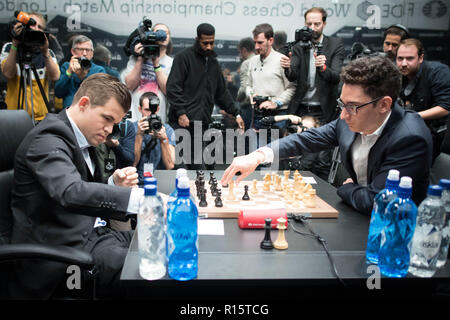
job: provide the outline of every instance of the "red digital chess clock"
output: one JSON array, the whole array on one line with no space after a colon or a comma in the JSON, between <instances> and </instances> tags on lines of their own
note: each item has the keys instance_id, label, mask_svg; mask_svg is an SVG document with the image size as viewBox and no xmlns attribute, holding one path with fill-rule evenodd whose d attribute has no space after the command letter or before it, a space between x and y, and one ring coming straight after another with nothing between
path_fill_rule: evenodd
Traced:
<instances>
[{"instance_id":1,"label":"red digital chess clock","mask_svg":"<svg viewBox=\"0 0 450 320\"><path fill-rule=\"evenodd\" d=\"M271 224L271 228L274 229L277 227L278 221L276 221L280 218L284 218L286 221L285 225L287 228L288 222L286 208L271 208L273 209L265 208L254 208L250 209L241 209L238 216L238 224L240 228L245 229L263 229L265 225L265 218L272 218Z\"/></svg>"}]
</instances>

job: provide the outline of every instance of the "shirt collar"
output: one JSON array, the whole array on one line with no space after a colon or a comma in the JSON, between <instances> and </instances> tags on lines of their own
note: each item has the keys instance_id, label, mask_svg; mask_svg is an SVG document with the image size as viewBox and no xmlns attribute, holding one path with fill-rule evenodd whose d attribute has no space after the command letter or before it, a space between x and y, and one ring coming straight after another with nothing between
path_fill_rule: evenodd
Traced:
<instances>
[{"instance_id":1,"label":"shirt collar","mask_svg":"<svg viewBox=\"0 0 450 320\"><path fill-rule=\"evenodd\" d=\"M74 121L71 118L67 112L67 116L69 120L74 131L77 142L81 150L82 150L91 146L90 145L85 137Z\"/></svg>"}]
</instances>

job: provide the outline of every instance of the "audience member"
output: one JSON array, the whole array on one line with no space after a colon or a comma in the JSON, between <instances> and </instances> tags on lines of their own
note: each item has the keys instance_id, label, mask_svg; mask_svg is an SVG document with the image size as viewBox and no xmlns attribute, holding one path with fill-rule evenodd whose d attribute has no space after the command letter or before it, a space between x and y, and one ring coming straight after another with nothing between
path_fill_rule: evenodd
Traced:
<instances>
[{"instance_id":1,"label":"audience member","mask_svg":"<svg viewBox=\"0 0 450 320\"><path fill-rule=\"evenodd\" d=\"M153 92L158 95L160 102L160 117L165 123L167 120L167 114L166 99L167 89L166 91L167 80L172 68L173 58L169 56L169 47L171 44L170 31L167 25L160 23L153 25L153 32L161 30L166 33L166 38L163 42L158 42L160 51L159 57L150 57L145 59L143 55L144 46L140 42L135 45L134 54L130 56L126 69L122 76L124 82L132 93L133 100L132 105L132 120L135 121L139 120L140 114L138 110L140 96L146 92Z\"/></svg>"},{"instance_id":2,"label":"audience member","mask_svg":"<svg viewBox=\"0 0 450 320\"><path fill-rule=\"evenodd\" d=\"M61 75L59 80L55 84L55 95L58 97L63 99L63 107L65 108L69 107L72 103L73 98L78 89L83 81L90 76L97 73L105 73L105 69L103 67L99 66L92 62L94 48L92 40L83 35L81 35L74 38L72 42L72 46L71 50L72 56L69 62L64 62L61 66Z\"/></svg>"},{"instance_id":3,"label":"audience member","mask_svg":"<svg viewBox=\"0 0 450 320\"><path fill-rule=\"evenodd\" d=\"M254 106L254 110L251 127L257 132L263 128L260 122L263 117L283 114L287 114L287 107L295 91L295 83L288 80L283 69L280 64L280 60L283 55L272 49L274 32L270 24L264 23L256 26L253 31L253 38L255 45L256 55L251 58L249 62L248 85L246 91ZM283 121L275 124L275 128L282 129L287 122ZM262 102L254 99L255 96L263 97Z\"/></svg>"},{"instance_id":4,"label":"audience member","mask_svg":"<svg viewBox=\"0 0 450 320\"><path fill-rule=\"evenodd\" d=\"M97 65L101 66L105 69L106 73L116 77L120 80L120 75L118 71L113 69L110 65L112 56L110 50L106 47L102 45L97 44L94 50L93 59L92 61Z\"/></svg>"},{"instance_id":5,"label":"audience member","mask_svg":"<svg viewBox=\"0 0 450 320\"><path fill-rule=\"evenodd\" d=\"M238 47L239 55L241 60L240 71L240 86L237 95L236 100L240 103L241 115L243 119L244 123L246 129L250 128L252 119L252 108L250 98L246 94L246 89L248 85L249 66L250 58L255 55L255 46L252 38L248 37L240 40Z\"/></svg>"},{"instance_id":6,"label":"audience member","mask_svg":"<svg viewBox=\"0 0 450 320\"><path fill-rule=\"evenodd\" d=\"M433 140L433 160L437 157L440 152L440 148L446 129L446 123L450 108L450 70L448 66L438 62L424 60L424 49L422 44L418 39L410 38L401 42L397 52L397 65L403 78L402 90L400 96L404 104L405 108L415 110L424 120L431 132Z\"/></svg>"},{"instance_id":7,"label":"audience member","mask_svg":"<svg viewBox=\"0 0 450 320\"><path fill-rule=\"evenodd\" d=\"M244 129L244 123L235 104L228 90L220 67L214 51L215 29L211 24L203 23L197 27L197 36L194 46L185 49L176 55L174 59L172 69L167 82L167 97L170 103L169 122L174 129L184 128L188 130L191 138L190 144L191 150L189 158L183 153L183 160L189 169L204 168L202 154L194 154L194 144L200 144L204 150L203 131L207 129L212 120L211 114L215 104L228 113L234 116L240 129ZM194 121L198 121L201 132L196 131L194 136Z\"/></svg>"},{"instance_id":8,"label":"audience member","mask_svg":"<svg viewBox=\"0 0 450 320\"><path fill-rule=\"evenodd\" d=\"M326 25L327 13L323 8L313 7L304 13L305 26L312 29L312 44L308 47L299 42L292 48L292 58L282 56L281 63L289 80L297 82L297 88L290 104L288 113L303 116L307 115L316 117L321 126L337 118L336 99L339 94L339 74L343 64L344 56L344 47L342 39L324 35L323 31ZM318 153L304 155L303 170L311 171L327 181L331 165L332 150L323 150Z\"/></svg>"},{"instance_id":9,"label":"audience member","mask_svg":"<svg viewBox=\"0 0 450 320\"><path fill-rule=\"evenodd\" d=\"M339 146L341 151L341 161L351 176L337 190L338 195L348 204L357 210L368 215L371 211L375 195L384 188L387 175L390 169L398 169L401 176L410 176L413 180L413 200L418 204L425 198L429 180L432 147L431 136L424 122L417 113L405 110L396 102L401 86L401 76L395 65L386 57L364 57L353 61L343 68L341 75L343 86L338 105L341 110L340 118L317 128L311 128L301 133L292 134L257 150L248 155L235 158L220 181L226 185L238 171L242 174L237 179L237 184L250 174L260 163L267 162Z\"/></svg>"},{"instance_id":10,"label":"audience member","mask_svg":"<svg viewBox=\"0 0 450 320\"><path fill-rule=\"evenodd\" d=\"M384 34L383 46L383 50L387 57L393 61L395 61L397 52L399 46L401 41L409 37L409 33L407 29L403 25L397 24L391 26L387 28Z\"/></svg>"},{"instance_id":11,"label":"audience member","mask_svg":"<svg viewBox=\"0 0 450 320\"><path fill-rule=\"evenodd\" d=\"M137 169L139 177L139 184L143 184L144 175L144 171L150 171L153 175L153 171L158 169L169 170L174 168L175 160L175 135L174 131L170 125L162 122L159 118L159 125L157 116L160 109L160 102L158 96L152 92L148 92L141 95L139 105L139 111L142 116L140 120L134 123L136 135L134 146L134 152L135 156L134 165ZM157 125L151 126L151 123L156 123ZM146 163L149 168L145 169Z\"/></svg>"},{"instance_id":12,"label":"audience member","mask_svg":"<svg viewBox=\"0 0 450 320\"><path fill-rule=\"evenodd\" d=\"M127 220L127 213L137 213L143 190L139 188L129 188L137 185L138 177L135 168L131 167L116 170L109 180L109 184L97 183L102 180L98 175L98 162L92 148L104 142L112 131L114 123L118 123L129 109L131 102L131 97L127 88L112 76L103 73L93 75L84 81L75 95L71 106L58 114L50 114L26 136L16 152L11 206L13 219L12 236L12 243L37 243L68 246L84 250L92 255L98 268L97 288L99 296L118 294L119 279L122 266L131 241L131 232L116 232L104 226L101 219L113 218L120 220ZM51 297L58 285L65 285L68 266L61 263L37 260L33 261L18 262L14 269L15 278L11 282L11 293L13 297L43 299Z\"/></svg>"},{"instance_id":13,"label":"audience member","mask_svg":"<svg viewBox=\"0 0 450 320\"><path fill-rule=\"evenodd\" d=\"M22 23L18 22L14 24L12 31L12 41L5 44L2 49L0 59L2 72L7 80L7 88L5 101L8 109L25 109L34 121L42 121L48 112L48 108L44 99L48 101L49 81L55 81L59 79L60 74L56 56L50 48L48 38L41 47L30 46L26 43L23 43L18 39L21 33L24 32L25 27ZM32 80L32 87L30 88L27 81L27 86L23 90L23 72L25 72L23 64L26 62L26 54L31 54L31 62L34 66L39 76L39 81L44 92L42 93L39 87L39 84L31 70L27 74ZM38 23L29 27L31 30L44 32L46 25L44 17L38 13L31 13L30 17Z\"/></svg>"},{"instance_id":14,"label":"audience member","mask_svg":"<svg viewBox=\"0 0 450 320\"><path fill-rule=\"evenodd\" d=\"M285 31L276 31L274 34L274 36L273 49L279 52L282 52L282 50L286 44L287 42L287 35Z\"/></svg>"}]
</instances>

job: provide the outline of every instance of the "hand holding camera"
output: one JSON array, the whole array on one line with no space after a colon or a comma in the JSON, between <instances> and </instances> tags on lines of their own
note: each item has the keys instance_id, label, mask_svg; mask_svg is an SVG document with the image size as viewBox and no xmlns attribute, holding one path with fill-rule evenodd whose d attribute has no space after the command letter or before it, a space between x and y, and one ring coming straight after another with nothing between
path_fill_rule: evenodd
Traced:
<instances>
[{"instance_id":1,"label":"hand holding camera","mask_svg":"<svg viewBox=\"0 0 450 320\"><path fill-rule=\"evenodd\" d=\"M69 63L69 67L67 71L70 73L74 73L81 79L83 79L88 73L91 66L91 64L90 60L85 57L80 57L72 56L72 57Z\"/></svg>"}]
</instances>

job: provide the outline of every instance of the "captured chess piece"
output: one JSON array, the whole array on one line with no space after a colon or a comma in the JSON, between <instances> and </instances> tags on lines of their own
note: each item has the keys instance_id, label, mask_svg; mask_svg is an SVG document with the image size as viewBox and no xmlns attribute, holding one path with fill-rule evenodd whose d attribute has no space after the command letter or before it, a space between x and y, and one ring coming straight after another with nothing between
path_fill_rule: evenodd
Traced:
<instances>
[{"instance_id":1,"label":"captured chess piece","mask_svg":"<svg viewBox=\"0 0 450 320\"><path fill-rule=\"evenodd\" d=\"M273 244L273 245L276 249L283 250L287 249L288 248L288 244L285 238L285 234L286 224L285 226L286 221L287 220L282 217L278 218L280 219L277 219L278 224L277 225L278 232L278 236L276 240Z\"/></svg>"},{"instance_id":2,"label":"captured chess piece","mask_svg":"<svg viewBox=\"0 0 450 320\"><path fill-rule=\"evenodd\" d=\"M245 191L243 196L242 199L243 200L250 200L250 198L248 192L248 187L249 189L248 185L245 185L244 188Z\"/></svg>"},{"instance_id":3,"label":"captured chess piece","mask_svg":"<svg viewBox=\"0 0 450 320\"><path fill-rule=\"evenodd\" d=\"M263 249L269 250L274 248L271 238L271 223L272 219L270 218L266 218L265 221L265 227L264 225L265 232L265 236L263 240L260 244L260 247Z\"/></svg>"}]
</instances>

